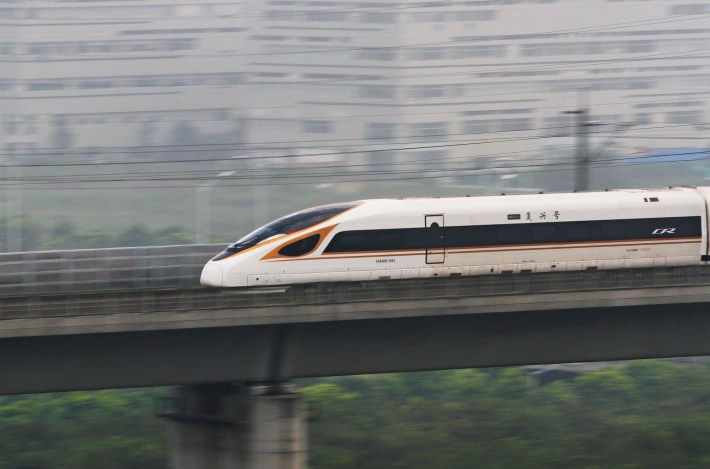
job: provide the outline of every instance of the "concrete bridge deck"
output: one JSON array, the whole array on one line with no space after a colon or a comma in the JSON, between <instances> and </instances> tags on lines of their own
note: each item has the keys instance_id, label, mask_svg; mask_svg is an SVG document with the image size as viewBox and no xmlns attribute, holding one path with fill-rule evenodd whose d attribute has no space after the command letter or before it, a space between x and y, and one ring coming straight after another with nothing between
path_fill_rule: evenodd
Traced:
<instances>
[{"instance_id":1,"label":"concrete bridge deck","mask_svg":"<svg viewBox=\"0 0 710 469\"><path fill-rule=\"evenodd\" d=\"M14 269L3 269L4 279L22 278L43 279L33 284L3 282L0 297L0 393L11 393L216 382L285 380L297 377L465 367L499 366L710 354L710 268L699 267L445 278L340 284L331 289L316 285L287 289L209 289L196 286L201 264L221 247L218 246L143 248L144 257L130 249L102 257L101 252L55 254L27 254L43 265L0 256L0 265L12 264ZM84 281L78 273L105 276L97 281ZM64 272L67 261L76 268Z\"/></svg>"}]
</instances>

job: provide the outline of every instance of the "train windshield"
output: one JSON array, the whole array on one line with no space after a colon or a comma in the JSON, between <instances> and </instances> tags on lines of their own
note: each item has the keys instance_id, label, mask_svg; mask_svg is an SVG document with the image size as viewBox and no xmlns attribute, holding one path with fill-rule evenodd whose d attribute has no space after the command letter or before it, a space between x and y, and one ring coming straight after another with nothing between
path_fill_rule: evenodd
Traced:
<instances>
[{"instance_id":1,"label":"train windshield","mask_svg":"<svg viewBox=\"0 0 710 469\"><path fill-rule=\"evenodd\" d=\"M344 203L342 204L335 204L311 208L282 217L250 233L226 248L226 250L214 258L213 261L219 260L263 242L271 238L296 232L320 223L333 217L357 205L357 203Z\"/></svg>"}]
</instances>

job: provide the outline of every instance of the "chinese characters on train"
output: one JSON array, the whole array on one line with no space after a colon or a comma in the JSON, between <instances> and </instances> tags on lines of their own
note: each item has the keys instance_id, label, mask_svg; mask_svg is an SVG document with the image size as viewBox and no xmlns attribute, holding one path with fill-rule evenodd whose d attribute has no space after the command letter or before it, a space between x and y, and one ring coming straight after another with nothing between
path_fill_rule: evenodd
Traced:
<instances>
[{"instance_id":1,"label":"chinese characters on train","mask_svg":"<svg viewBox=\"0 0 710 469\"><path fill-rule=\"evenodd\" d=\"M551 219L559 220L562 214L557 210L554 211L541 211L537 212L527 211L525 216L526 221L542 220L546 220Z\"/></svg>"}]
</instances>

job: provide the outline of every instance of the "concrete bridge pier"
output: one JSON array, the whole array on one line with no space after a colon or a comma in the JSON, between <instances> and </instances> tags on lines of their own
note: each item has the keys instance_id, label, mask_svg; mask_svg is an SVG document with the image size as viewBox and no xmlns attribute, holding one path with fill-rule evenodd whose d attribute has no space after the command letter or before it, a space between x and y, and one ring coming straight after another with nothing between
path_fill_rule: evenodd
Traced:
<instances>
[{"instance_id":1,"label":"concrete bridge pier","mask_svg":"<svg viewBox=\"0 0 710 469\"><path fill-rule=\"evenodd\" d=\"M306 405L291 383L277 383L239 385L225 384L184 386L178 390L172 403L173 409L160 415L170 420L169 435L170 468L178 469L305 469L307 453Z\"/></svg>"}]
</instances>

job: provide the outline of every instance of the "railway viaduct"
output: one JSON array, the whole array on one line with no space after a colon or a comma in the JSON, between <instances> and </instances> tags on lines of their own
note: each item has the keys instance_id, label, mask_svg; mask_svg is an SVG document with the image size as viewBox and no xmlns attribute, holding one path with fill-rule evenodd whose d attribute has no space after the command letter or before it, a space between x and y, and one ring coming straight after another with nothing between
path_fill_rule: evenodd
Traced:
<instances>
[{"instance_id":1,"label":"railway viaduct","mask_svg":"<svg viewBox=\"0 0 710 469\"><path fill-rule=\"evenodd\" d=\"M385 372L710 355L710 269L701 267L537 274L502 277L462 277L345 284L335 288L219 290L200 288L197 281L202 264L221 247L208 245L0 254L0 393L9 394L145 386L178 385L174 400L162 412L170 420L172 466L176 468L304 468L306 451L305 408L290 381L295 378Z\"/></svg>"}]
</instances>

